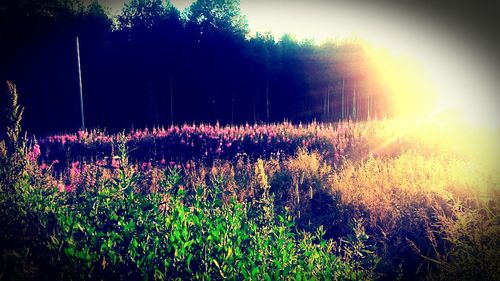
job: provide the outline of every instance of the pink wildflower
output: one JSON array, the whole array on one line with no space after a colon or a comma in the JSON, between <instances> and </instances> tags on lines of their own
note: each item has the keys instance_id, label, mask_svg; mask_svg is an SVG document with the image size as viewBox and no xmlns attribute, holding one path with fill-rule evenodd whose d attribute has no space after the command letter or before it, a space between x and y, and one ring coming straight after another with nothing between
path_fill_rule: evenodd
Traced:
<instances>
[{"instance_id":1,"label":"pink wildflower","mask_svg":"<svg viewBox=\"0 0 500 281\"><path fill-rule=\"evenodd\" d=\"M40 146L37 144L35 144L33 148L33 152L36 157L40 156L41 152L40 150Z\"/></svg>"},{"instance_id":2,"label":"pink wildflower","mask_svg":"<svg viewBox=\"0 0 500 281\"><path fill-rule=\"evenodd\" d=\"M60 192L61 192L65 191L66 187L65 186L62 182L58 182L57 187Z\"/></svg>"},{"instance_id":3,"label":"pink wildflower","mask_svg":"<svg viewBox=\"0 0 500 281\"><path fill-rule=\"evenodd\" d=\"M79 130L78 132L78 136L81 140L82 139L85 137L86 133L85 131L81 130Z\"/></svg>"},{"instance_id":4,"label":"pink wildflower","mask_svg":"<svg viewBox=\"0 0 500 281\"><path fill-rule=\"evenodd\" d=\"M32 162L36 162L41 153L40 148L41 147L37 144L35 144L30 152L29 151L27 156L31 163Z\"/></svg>"}]
</instances>

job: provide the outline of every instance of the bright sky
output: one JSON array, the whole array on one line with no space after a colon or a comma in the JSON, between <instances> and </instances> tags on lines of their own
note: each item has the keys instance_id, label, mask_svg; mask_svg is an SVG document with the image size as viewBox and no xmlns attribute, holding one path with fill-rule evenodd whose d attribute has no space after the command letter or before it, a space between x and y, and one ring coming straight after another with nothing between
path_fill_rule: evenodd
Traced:
<instances>
[{"instance_id":1,"label":"bright sky","mask_svg":"<svg viewBox=\"0 0 500 281\"><path fill-rule=\"evenodd\" d=\"M472 34L464 32L464 26L452 26L445 20L446 16L430 12L426 13L416 11L400 3L397 8L386 1L375 1L360 0L356 1L336 0L325 1L315 0L306 1L290 0L241 0L241 12L247 17L251 33L270 31L278 40L285 32L295 35L298 40L313 39L319 45L328 38L335 39L356 36L371 42L376 47L383 47L397 57L409 59L422 66L425 72L435 84L435 87L440 94L439 98L440 108L452 108L461 110L464 118L474 123L487 124L500 129L499 98L500 81L498 77L499 67L493 63L492 54L485 51L479 40ZM181 11L191 4L192 0L170 0ZM113 1L108 4L117 14L123 5L124 0Z\"/></svg>"},{"instance_id":2,"label":"bright sky","mask_svg":"<svg viewBox=\"0 0 500 281\"><path fill-rule=\"evenodd\" d=\"M259 32L263 33L269 31L278 39L285 33L294 34L298 40L314 38L316 43L321 43L326 39L331 39L347 37L353 35L370 35L381 32L372 32L376 30L385 30L392 24L402 25L402 20L397 21L398 14L393 14L387 17L388 13L375 5L358 1L309 1L287 0L240 0L242 13L247 17L251 33ZM108 1L102 0L102 2L111 7L114 13L119 13L125 0ZM188 7L194 1L190 0L171 0L172 4L181 11Z\"/></svg>"}]
</instances>

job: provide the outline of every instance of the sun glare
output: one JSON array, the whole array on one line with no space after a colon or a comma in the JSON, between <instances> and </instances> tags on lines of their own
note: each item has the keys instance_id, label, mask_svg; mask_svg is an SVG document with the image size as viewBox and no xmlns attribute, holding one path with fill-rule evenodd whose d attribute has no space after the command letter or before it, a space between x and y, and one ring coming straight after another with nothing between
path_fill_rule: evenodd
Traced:
<instances>
[{"instance_id":1,"label":"sun glare","mask_svg":"<svg viewBox=\"0 0 500 281\"><path fill-rule=\"evenodd\" d=\"M384 89L382 94L388 94L396 117L407 118L445 119L449 121L458 122L464 125L489 129L498 130L498 124L497 115L492 108L496 102L495 98L490 97L491 93L486 85L492 81L487 81L487 75L469 72L463 69L472 68L466 61L459 65L454 61L425 52L429 50L418 51L414 48L398 48L398 44L384 43L379 38L376 42L363 39L363 47L374 69L373 79L377 79ZM477 77L483 78L480 82Z\"/></svg>"},{"instance_id":2,"label":"sun glare","mask_svg":"<svg viewBox=\"0 0 500 281\"><path fill-rule=\"evenodd\" d=\"M438 146L443 153L453 152L463 156L472 164L478 166L484 171L489 171L493 174L500 174L497 163L500 156L500 149L497 144L500 139L498 127L487 111L482 113L481 109L490 107L485 105L486 101L477 101L478 97L472 93L460 88L464 79L473 79L473 77L459 76L453 81L449 80L450 73L436 71L436 60L422 59L426 54L417 54L413 56L403 51L398 51L383 44L364 41L363 46L373 69L372 78L382 85L382 94L388 95L395 118L411 122L403 122L404 126L399 128L395 138L387 140L382 145L381 149L410 134L433 147ZM498 178L493 182L500 182Z\"/></svg>"},{"instance_id":3,"label":"sun glare","mask_svg":"<svg viewBox=\"0 0 500 281\"><path fill-rule=\"evenodd\" d=\"M382 93L389 96L391 106L395 116L405 118L417 118L426 117L434 112L438 98L433 81L418 62L407 56L402 54L395 54L385 47L376 47L369 43L364 43L364 49L374 70L374 77L382 87Z\"/></svg>"}]
</instances>

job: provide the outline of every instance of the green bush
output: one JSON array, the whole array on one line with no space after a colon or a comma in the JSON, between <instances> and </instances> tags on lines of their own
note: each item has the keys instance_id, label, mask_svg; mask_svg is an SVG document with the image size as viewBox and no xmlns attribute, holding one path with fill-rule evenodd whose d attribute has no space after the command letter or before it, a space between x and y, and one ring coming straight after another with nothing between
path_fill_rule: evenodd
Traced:
<instances>
[{"instance_id":1,"label":"green bush","mask_svg":"<svg viewBox=\"0 0 500 281\"><path fill-rule=\"evenodd\" d=\"M367 279L372 277L372 269L353 256L346 260L334 254L338 248L334 241L323 239L324 231L320 227L314 235L306 232L296 233L290 216L275 214L273 199L269 193L264 175L259 179L263 183L261 197L252 202L238 203L235 197L228 201L222 200L224 187L222 178L213 177L211 185L186 187L179 172L175 167L169 170L165 181L161 183L163 192L153 193L138 192L136 184L142 176L125 165L120 165L118 177L110 181L99 180L95 189L70 192L62 192L54 188L33 187L27 184L17 190L15 204L19 209L16 220L21 221L24 235L44 242L36 246L39 251L45 247L44 257L52 271L43 273L53 277L56 271L65 279L226 279L256 279L260 280L289 279ZM352 239L352 251L365 251L356 247Z\"/></svg>"}]
</instances>

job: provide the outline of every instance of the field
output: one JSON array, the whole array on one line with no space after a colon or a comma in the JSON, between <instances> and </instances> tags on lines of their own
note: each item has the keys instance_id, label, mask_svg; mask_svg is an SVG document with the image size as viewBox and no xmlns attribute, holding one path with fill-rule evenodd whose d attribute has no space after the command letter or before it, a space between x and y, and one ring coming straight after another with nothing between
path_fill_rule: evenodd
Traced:
<instances>
[{"instance_id":1,"label":"field","mask_svg":"<svg viewBox=\"0 0 500 281\"><path fill-rule=\"evenodd\" d=\"M495 150L487 146L487 136L479 131L463 131L445 122L386 120L299 125L282 124L231 126L191 125L157 128L110 134L100 131L80 131L76 134L53 135L38 139L22 137L17 109L12 116L6 140L2 141L1 166L2 279L250 279L254 280L295 279L451 279L498 280L500 275L498 206L500 202ZM482 146L468 146L472 140Z\"/></svg>"},{"instance_id":2,"label":"field","mask_svg":"<svg viewBox=\"0 0 500 281\"><path fill-rule=\"evenodd\" d=\"M497 49L488 32L494 24L489 3L470 3L464 6L423 3L415 5L341 1L139 0L0 0L0 241L0 280L500 280L500 138Z\"/></svg>"}]
</instances>

